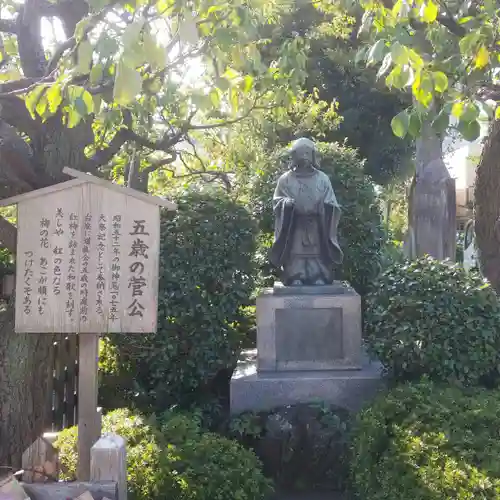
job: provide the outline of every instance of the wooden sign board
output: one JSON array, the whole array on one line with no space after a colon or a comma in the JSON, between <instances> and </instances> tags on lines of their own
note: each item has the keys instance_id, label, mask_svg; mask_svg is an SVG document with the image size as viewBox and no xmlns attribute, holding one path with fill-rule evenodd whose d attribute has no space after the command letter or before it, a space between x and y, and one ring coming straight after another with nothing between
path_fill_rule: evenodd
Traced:
<instances>
[{"instance_id":1,"label":"wooden sign board","mask_svg":"<svg viewBox=\"0 0 500 500\"><path fill-rule=\"evenodd\" d=\"M74 180L3 201L1 204L18 203L18 230L16 280L16 331L22 333L121 333L147 333L156 331L160 232L160 218L159 205L176 208L172 203L78 172Z\"/></svg>"}]
</instances>

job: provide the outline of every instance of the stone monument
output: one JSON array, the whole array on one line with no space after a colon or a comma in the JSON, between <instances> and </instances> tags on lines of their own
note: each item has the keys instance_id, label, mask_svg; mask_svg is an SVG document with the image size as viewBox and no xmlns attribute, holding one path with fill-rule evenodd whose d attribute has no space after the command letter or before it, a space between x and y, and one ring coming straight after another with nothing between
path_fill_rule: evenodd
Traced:
<instances>
[{"instance_id":1,"label":"stone monument","mask_svg":"<svg viewBox=\"0 0 500 500\"><path fill-rule=\"evenodd\" d=\"M290 169L279 178L273 198L275 221L275 239L270 256L271 263L280 270L282 282L275 283L274 287L263 291L257 299L257 351L245 351L231 382L231 413L238 413L247 410L265 410L284 405L322 401L357 410L380 386L380 365L369 362L362 352L361 298L349 284L334 281L335 271L342 263L343 253L337 240L337 230L341 211L328 176L319 169L316 146L311 140L303 138L292 143Z\"/></svg>"}]
</instances>

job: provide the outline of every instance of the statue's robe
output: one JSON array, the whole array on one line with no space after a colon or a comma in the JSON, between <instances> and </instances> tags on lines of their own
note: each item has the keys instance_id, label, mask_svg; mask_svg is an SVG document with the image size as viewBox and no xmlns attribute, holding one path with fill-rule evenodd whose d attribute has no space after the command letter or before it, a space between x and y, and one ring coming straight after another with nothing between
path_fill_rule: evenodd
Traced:
<instances>
[{"instance_id":1,"label":"statue's robe","mask_svg":"<svg viewBox=\"0 0 500 500\"><path fill-rule=\"evenodd\" d=\"M270 260L273 265L282 269L282 279L285 285L295 283L315 285L318 281L332 283L334 266L342 263L343 255L337 239L337 231L340 215L340 208L335 196L331 183L327 175L319 170L313 169L304 173L291 170L282 175L278 181L273 200L275 219L275 241L271 251ZM287 204L286 199L292 199L295 203Z\"/></svg>"}]
</instances>

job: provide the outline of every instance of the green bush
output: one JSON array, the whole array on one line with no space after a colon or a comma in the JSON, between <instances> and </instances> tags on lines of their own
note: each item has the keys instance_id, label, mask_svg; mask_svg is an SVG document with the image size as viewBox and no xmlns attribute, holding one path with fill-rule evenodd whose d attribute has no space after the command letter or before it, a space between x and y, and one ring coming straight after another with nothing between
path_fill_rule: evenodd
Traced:
<instances>
[{"instance_id":1,"label":"green bush","mask_svg":"<svg viewBox=\"0 0 500 500\"><path fill-rule=\"evenodd\" d=\"M103 432L112 432L120 435L127 440L128 483L131 500L224 500L228 499L249 500L263 500L272 490L270 482L264 476L260 469L260 462L254 454L237 443L212 433L203 433L198 418L188 414L173 414L169 415L161 430L152 425L147 425L141 417L132 414L127 410L117 410L105 416L103 420ZM75 480L77 459L77 427L61 432L56 443L63 471L62 479Z\"/></svg>"},{"instance_id":2,"label":"green bush","mask_svg":"<svg viewBox=\"0 0 500 500\"><path fill-rule=\"evenodd\" d=\"M229 499L248 500L257 500L266 498L272 491L271 482L261 473L261 464L253 452L244 448L235 441L230 440L213 433L202 433L199 421L183 415L173 415L168 418L166 424L162 426L162 439L165 445L165 450L160 459L161 482L165 500L225 500Z\"/></svg>"},{"instance_id":3,"label":"green bush","mask_svg":"<svg viewBox=\"0 0 500 500\"><path fill-rule=\"evenodd\" d=\"M457 381L465 385L494 382L497 378L497 368L500 362L500 304L494 290L476 273L466 273L460 266L425 258L414 262L394 265L385 271L379 278L372 293L367 297L367 309L365 317L366 332L365 338L369 351L380 359L391 376L398 380L413 380L425 375L436 381Z\"/></svg>"},{"instance_id":4,"label":"green bush","mask_svg":"<svg viewBox=\"0 0 500 500\"><path fill-rule=\"evenodd\" d=\"M344 263L336 279L347 280L361 293L365 293L380 270L384 237L381 215L373 183L364 172L364 163L354 149L335 143L317 143L320 156L320 168L329 175L338 201L342 209L342 214L339 226L339 242L345 253ZM273 222L272 195L278 178L288 167L282 160L280 152L273 157L265 170L256 175L252 183L251 202L253 213L259 222L262 233L260 254L261 268L264 277L262 285L268 285L274 280L271 269L267 262L267 255L269 247L272 242Z\"/></svg>"},{"instance_id":5,"label":"green bush","mask_svg":"<svg viewBox=\"0 0 500 500\"><path fill-rule=\"evenodd\" d=\"M500 392L481 389L460 389L456 387L444 387L425 382L420 384L399 386L388 394L381 395L372 405L360 414L354 427L353 442L352 477L354 487L359 498L373 500L393 500L500 499L500 442L498 438L498 430L500 410Z\"/></svg>"},{"instance_id":6,"label":"green bush","mask_svg":"<svg viewBox=\"0 0 500 500\"><path fill-rule=\"evenodd\" d=\"M250 320L245 308L251 305L251 295L255 286L255 227L250 214L241 206L222 193L210 194L191 192L178 199L178 213L163 213L161 228L161 253L159 285L158 333L147 335L120 335L108 337L116 348L112 354L116 360L107 364L118 367L107 371L115 376L104 382L113 392L122 388L137 407L144 411L163 411L176 404L186 407L194 403L198 404L216 390L214 381L220 376L226 386L228 374L232 370L247 332L243 326Z\"/></svg>"}]
</instances>

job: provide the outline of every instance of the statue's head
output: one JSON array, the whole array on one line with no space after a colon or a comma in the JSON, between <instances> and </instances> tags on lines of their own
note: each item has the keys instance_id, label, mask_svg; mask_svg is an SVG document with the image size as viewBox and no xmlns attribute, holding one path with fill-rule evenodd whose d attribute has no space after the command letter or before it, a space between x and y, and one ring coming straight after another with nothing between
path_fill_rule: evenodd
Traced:
<instances>
[{"instance_id":1,"label":"statue's head","mask_svg":"<svg viewBox=\"0 0 500 500\"><path fill-rule=\"evenodd\" d=\"M306 138L301 138L294 141L291 146L289 151L291 155L292 161L292 168L312 168L316 167L316 152L317 152L315 143L311 140Z\"/></svg>"}]
</instances>

